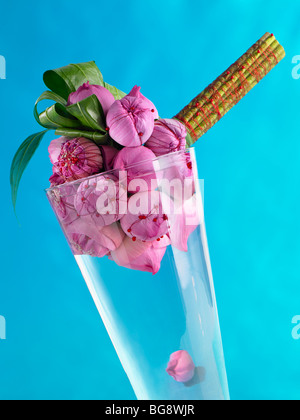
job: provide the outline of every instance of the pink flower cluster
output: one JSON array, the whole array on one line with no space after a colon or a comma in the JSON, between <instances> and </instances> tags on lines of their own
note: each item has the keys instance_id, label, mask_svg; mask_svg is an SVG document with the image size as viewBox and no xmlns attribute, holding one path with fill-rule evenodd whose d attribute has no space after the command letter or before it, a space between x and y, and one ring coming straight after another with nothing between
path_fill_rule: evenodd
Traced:
<instances>
[{"instance_id":1,"label":"pink flower cluster","mask_svg":"<svg viewBox=\"0 0 300 420\"><path fill-rule=\"evenodd\" d=\"M110 146L99 146L92 141L85 138L59 138L52 141L49 147L50 159L53 165L53 174L50 179L52 189L49 194L54 209L64 229L74 253L99 257L107 256L119 265L127 268L155 273L159 272L161 261L168 246L172 245L183 251L187 251L187 242L190 234L194 231L198 224L193 182L193 168L188 154L184 152L186 148L186 129L179 121L160 119L153 103L141 94L139 86L134 87L130 93L121 100L115 100L110 92L103 87L86 83L69 96L68 104L71 105L84 99L91 95L96 95L103 109L110 137L123 148L119 150ZM180 159L174 159L174 165L170 165L163 175L170 181L177 179L183 184L186 180L191 180L191 193L183 200L178 200L173 196L164 192L163 188L157 188L162 182L154 167L154 163L157 157L181 151ZM187 217L193 218L194 222L186 223ZM166 211L166 198L168 202L168 211Z\"/></svg>"}]
</instances>

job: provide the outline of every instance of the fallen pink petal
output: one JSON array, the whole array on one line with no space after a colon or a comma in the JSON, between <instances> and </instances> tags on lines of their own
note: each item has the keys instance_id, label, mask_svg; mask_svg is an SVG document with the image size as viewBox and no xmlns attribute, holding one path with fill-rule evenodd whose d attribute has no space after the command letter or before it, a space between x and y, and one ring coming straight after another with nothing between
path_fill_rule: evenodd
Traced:
<instances>
[{"instance_id":1,"label":"fallen pink petal","mask_svg":"<svg viewBox=\"0 0 300 420\"><path fill-rule=\"evenodd\" d=\"M184 383L190 381L193 377L195 373L195 369L196 367L191 357L188 352L184 350L181 350L174 353L170 357L170 359L166 370L169 375L175 379L175 381Z\"/></svg>"}]
</instances>

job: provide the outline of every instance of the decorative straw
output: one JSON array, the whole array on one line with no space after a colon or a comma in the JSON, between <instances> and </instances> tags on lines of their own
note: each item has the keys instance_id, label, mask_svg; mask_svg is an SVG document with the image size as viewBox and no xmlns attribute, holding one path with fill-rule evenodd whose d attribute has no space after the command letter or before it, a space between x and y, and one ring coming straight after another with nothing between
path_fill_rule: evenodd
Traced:
<instances>
[{"instance_id":1,"label":"decorative straw","mask_svg":"<svg viewBox=\"0 0 300 420\"><path fill-rule=\"evenodd\" d=\"M182 122L187 128L194 142L195 142L203 135L229 111L256 85L285 57L285 51L275 38L273 34L267 33L259 40L239 59L231 66L178 114L174 117Z\"/></svg>"}]
</instances>

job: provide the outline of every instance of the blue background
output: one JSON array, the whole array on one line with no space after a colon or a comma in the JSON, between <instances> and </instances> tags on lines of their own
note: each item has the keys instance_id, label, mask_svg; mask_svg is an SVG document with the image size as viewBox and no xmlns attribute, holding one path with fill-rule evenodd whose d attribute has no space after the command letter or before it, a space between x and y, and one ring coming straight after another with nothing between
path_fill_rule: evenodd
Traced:
<instances>
[{"instance_id":1,"label":"blue background","mask_svg":"<svg viewBox=\"0 0 300 420\"><path fill-rule=\"evenodd\" d=\"M0 312L7 320L7 341L0 341L0 399L134 399L134 394L119 362L79 271L43 192L51 171L46 150L52 135L47 136L23 178L18 201L19 226L11 207L8 177L10 163L17 148L27 135L40 130L32 116L33 103L44 89L42 75L45 70L76 62L95 60L108 82L128 92L135 83L141 85L144 94L151 98L163 116L172 117L267 31L273 32L286 49L287 57L277 68L196 145L201 177L205 178L205 201L206 219L231 395L233 399L300 399L300 341L292 340L292 317L300 313L300 229L299 206L300 175L299 108L300 81L292 78L292 58L300 53L299 2L272 0L234 0L207 2L192 0L64 1L54 2L18 1L1 3L0 52L7 60L7 80L0 80L1 152L1 251Z\"/></svg>"}]
</instances>

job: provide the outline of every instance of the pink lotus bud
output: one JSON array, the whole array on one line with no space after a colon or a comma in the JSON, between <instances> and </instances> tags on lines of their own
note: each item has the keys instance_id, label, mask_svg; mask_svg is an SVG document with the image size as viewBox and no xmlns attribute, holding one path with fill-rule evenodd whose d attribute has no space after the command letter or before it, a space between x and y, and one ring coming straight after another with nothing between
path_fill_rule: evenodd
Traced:
<instances>
[{"instance_id":1,"label":"pink lotus bud","mask_svg":"<svg viewBox=\"0 0 300 420\"><path fill-rule=\"evenodd\" d=\"M142 191L147 191L156 188L156 174L153 165L153 160L157 158L152 151L142 146L132 148L126 147L121 150L116 157L114 163L114 170L127 171L128 179L128 191L131 193Z\"/></svg>"},{"instance_id":2,"label":"pink lotus bud","mask_svg":"<svg viewBox=\"0 0 300 420\"><path fill-rule=\"evenodd\" d=\"M168 221L168 216L164 213L160 193L156 191L150 192L143 192L135 194L129 199L128 206L128 212L121 220L121 225L125 233L134 241L137 239L143 241L160 241L164 235L168 233L169 224Z\"/></svg>"},{"instance_id":3,"label":"pink lotus bud","mask_svg":"<svg viewBox=\"0 0 300 420\"><path fill-rule=\"evenodd\" d=\"M156 156L159 156L183 150L185 150L186 146L186 139L187 133L186 129L184 125L178 121L171 119L160 119L155 122L154 130L150 138L146 143L146 146L154 152Z\"/></svg>"},{"instance_id":4,"label":"pink lotus bud","mask_svg":"<svg viewBox=\"0 0 300 420\"><path fill-rule=\"evenodd\" d=\"M107 171L108 171L112 170L114 166L114 162L116 157L118 153L118 151L115 147L109 146L99 146L102 154L104 166L104 170Z\"/></svg>"},{"instance_id":5,"label":"pink lotus bud","mask_svg":"<svg viewBox=\"0 0 300 420\"><path fill-rule=\"evenodd\" d=\"M135 97L140 98L138 99L143 99L144 103L147 104L148 108L153 112L154 118L154 119L158 119L159 117L158 112L154 104L147 98L143 95L140 93L141 87L135 86L134 87L128 95L128 96Z\"/></svg>"},{"instance_id":6,"label":"pink lotus bud","mask_svg":"<svg viewBox=\"0 0 300 420\"><path fill-rule=\"evenodd\" d=\"M99 147L93 142L84 138L76 138L62 143L60 153L56 161L54 159L54 172L58 174L63 178L65 182L70 182L79 179L87 177L100 172L103 168L103 159ZM50 145L52 160L57 156L56 147L58 147L58 142L54 141L55 143Z\"/></svg>"},{"instance_id":7,"label":"pink lotus bud","mask_svg":"<svg viewBox=\"0 0 300 420\"><path fill-rule=\"evenodd\" d=\"M133 96L126 95L123 99L115 101L109 110L107 116L107 125L109 129L109 134L115 141L123 146L132 147L142 146L150 137L154 128L154 121L156 114L155 108L151 108L149 102L150 101L143 97Z\"/></svg>"},{"instance_id":8,"label":"pink lotus bud","mask_svg":"<svg viewBox=\"0 0 300 420\"><path fill-rule=\"evenodd\" d=\"M120 266L134 270L148 272L155 274L160 270L161 262L165 254L169 242L165 241L161 241L161 246L158 245L156 240L154 243L149 242L133 241L129 238L125 238L125 239L119 248L112 252L111 253L111 259L117 263Z\"/></svg>"},{"instance_id":9,"label":"pink lotus bud","mask_svg":"<svg viewBox=\"0 0 300 420\"><path fill-rule=\"evenodd\" d=\"M166 370L168 374L174 378L178 382L184 383L190 381L193 377L195 373L195 365L191 357L188 352L184 350L180 350L172 354Z\"/></svg>"},{"instance_id":10,"label":"pink lotus bud","mask_svg":"<svg viewBox=\"0 0 300 420\"><path fill-rule=\"evenodd\" d=\"M70 94L68 100L68 106L79 102L94 94L96 95L98 99L102 106L103 111L106 117L108 111L111 106L115 101L114 97L110 91L103 87L98 85L90 85L88 81L78 88L77 91Z\"/></svg>"},{"instance_id":11,"label":"pink lotus bud","mask_svg":"<svg viewBox=\"0 0 300 420\"><path fill-rule=\"evenodd\" d=\"M97 225L98 226L107 226L119 220L125 212L127 207L127 191L123 186L119 184L117 177L111 174L107 174L105 175L96 177L82 182L76 194L74 202L77 213L81 217L90 216ZM123 212L121 215L120 212L123 208Z\"/></svg>"}]
</instances>

